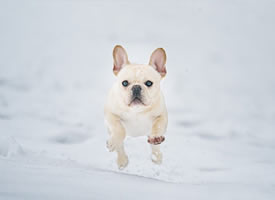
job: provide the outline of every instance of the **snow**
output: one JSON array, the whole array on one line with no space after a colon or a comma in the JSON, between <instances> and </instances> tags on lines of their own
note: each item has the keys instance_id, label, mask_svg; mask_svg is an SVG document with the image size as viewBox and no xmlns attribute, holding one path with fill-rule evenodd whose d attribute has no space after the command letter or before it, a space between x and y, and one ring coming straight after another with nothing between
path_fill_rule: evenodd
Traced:
<instances>
[{"instance_id":1,"label":"snow","mask_svg":"<svg viewBox=\"0 0 275 200\"><path fill-rule=\"evenodd\" d=\"M275 4L273 0L255 1L243 0L239 1L197 0L175 1L111 1L55 0L0 1L0 195L0 199L172 199L275 199L275 105L274 52L275 40L274 15ZM135 63L148 63L151 52L156 48L163 47L167 53L167 75L162 82L162 87L168 108L169 122L165 141L162 146L163 165L155 165L150 159L150 148L146 141L147 137L127 138L125 145L129 158L129 166L123 170L118 170L115 161L116 155L107 151L105 145L108 134L104 125L103 107L107 92L115 80L112 70L112 48L117 44L123 45L129 54L129 60Z\"/></svg>"}]
</instances>

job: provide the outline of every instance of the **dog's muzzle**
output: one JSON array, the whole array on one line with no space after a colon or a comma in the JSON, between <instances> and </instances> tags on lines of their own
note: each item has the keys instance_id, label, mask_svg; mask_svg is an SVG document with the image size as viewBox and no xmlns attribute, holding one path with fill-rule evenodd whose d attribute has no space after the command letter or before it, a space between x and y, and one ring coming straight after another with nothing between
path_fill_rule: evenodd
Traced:
<instances>
[{"instance_id":1,"label":"dog's muzzle","mask_svg":"<svg viewBox=\"0 0 275 200\"><path fill-rule=\"evenodd\" d=\"M132 96L131 100L132 99L129 105L135 105L140 104L144 105L142 98L141 91L142 89L140 85L135 85L131 88L132 92Z\"/></svg>"},{"instance_id":2,"label":"dog's muzzle","mask_svg":"<svg viewBox=\"0 0 275 200\"><path fill-rule=\"evenodd\" d=\"M135 98L139 98L140 100L141 96L141 91L142 89L140 85L134 85L131 90L132 90L132 94L133 100Z\"/></svg>"}]
</instances>

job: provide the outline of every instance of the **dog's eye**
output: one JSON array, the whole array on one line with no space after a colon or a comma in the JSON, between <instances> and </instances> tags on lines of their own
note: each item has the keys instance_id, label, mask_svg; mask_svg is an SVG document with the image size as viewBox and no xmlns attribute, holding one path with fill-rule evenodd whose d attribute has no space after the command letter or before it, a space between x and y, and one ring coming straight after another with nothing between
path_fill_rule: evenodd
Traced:
<instances>
[{"instance_id":1,"label":"dog's eye","mask_svg":"<svg viewBox=\"0 0 275 200\"><path fill-rule=\"evenodd\" d=\"M153 84L153 82L149 80L145 82L145 84L147 87L151 87Z\"/></svg>"},{"instance_id":2,"label":"dog's eye","mask_svg":"<svg viewBox=\"0 0 275 200\"><path fill-rule=\"evenodd\" d=\"M128 86L129 82L126 80L125 79L122 83L123 86L126 87Z\"/></svg>"}]
</instances>

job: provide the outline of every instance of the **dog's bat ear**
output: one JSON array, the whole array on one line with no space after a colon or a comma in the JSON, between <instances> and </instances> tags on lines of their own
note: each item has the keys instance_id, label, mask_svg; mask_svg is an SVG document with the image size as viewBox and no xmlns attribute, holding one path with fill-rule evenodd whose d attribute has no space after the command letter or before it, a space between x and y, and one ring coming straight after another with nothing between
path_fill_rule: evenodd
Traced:
<instances>
[{"instance_id":1,"label":"dog's bat ear","mask_svg":"<svg viewBox=\"0 0 275 200\"><path fill-rule=\"evenodd\" d=\"M166 54L164 49L162 48L157 48L152 54L150 58L150 60L149 65L150 65L158 71L161 76L164 77L166 74L166 65L165 67L166 61Z\"/></svg>"},{"instance_id":2,"label":"dog's bat ear","mask_svg":"<svg viewBox=\"0 0 275 200\"><path fill-rule=\"evenodd\" d=\"M116 45L113 50L113 54L114 64L113 71L116 76L118 73L122 68L125 64L129 64L128 58L127 54L125 50L122 46L118 45Z\"/></svg>"}]
</instances>

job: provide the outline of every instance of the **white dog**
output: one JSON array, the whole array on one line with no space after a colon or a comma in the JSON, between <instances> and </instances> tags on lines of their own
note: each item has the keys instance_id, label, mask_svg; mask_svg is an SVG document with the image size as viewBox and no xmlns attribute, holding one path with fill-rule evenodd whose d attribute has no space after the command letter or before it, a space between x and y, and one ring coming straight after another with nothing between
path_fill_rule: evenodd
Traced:
<instances>
[{"instance_id":1,"label":"white dog","mask_svg":"<svg viewBox=\"0 0 275 200\"><path fill-rule=\"evenodd\" d=\"M128 162L128 158L124 150L123 142L126 136L148 136L148 141L151 145L152 149L152 161L158 164L162 163L162 154L160 151L160 145L164 140L164 135L166 131L168 120L167 111L163 95L160 89L160 82L166 74L166 69L165 65L166 61L166 54L163 48L158 48L152 53L149 64L150 65L132 64L128 61L128 57L126 52L122 46L116 45L113 51L114 64L113 71L117 78L117 80L111 89L108 96L104 111L106 125L107 125L110 136L109 140L107 142L107 148L111 151L117 151L117 163L120 170L127 166Z\"/></svg>"}]
</instances>

